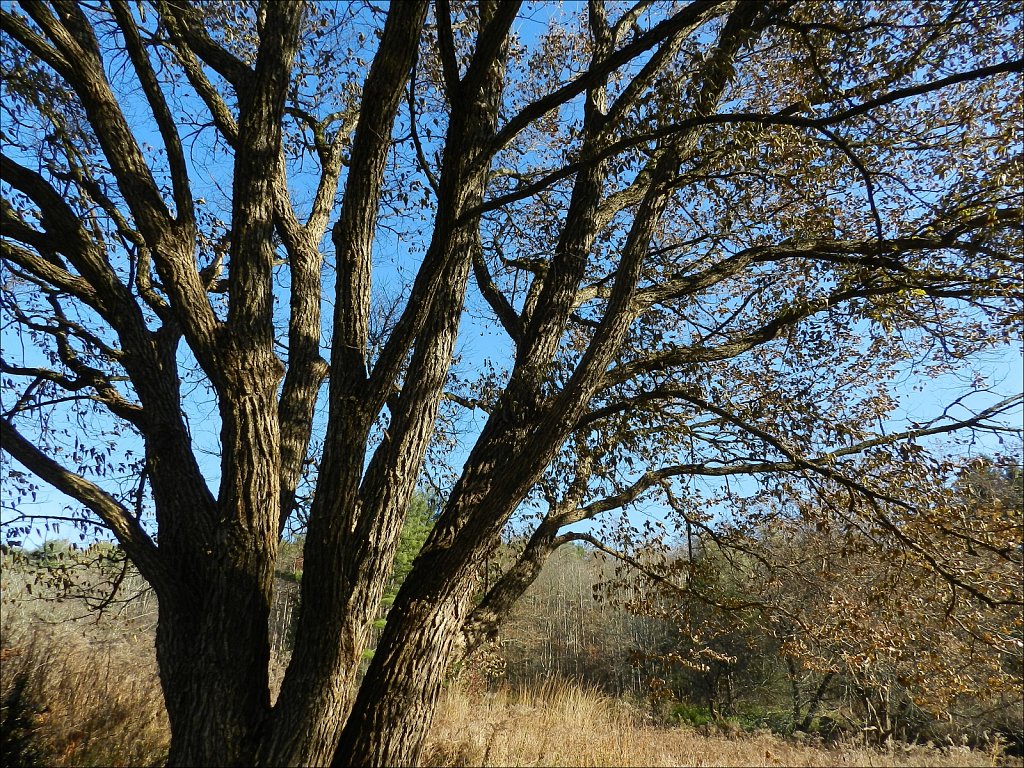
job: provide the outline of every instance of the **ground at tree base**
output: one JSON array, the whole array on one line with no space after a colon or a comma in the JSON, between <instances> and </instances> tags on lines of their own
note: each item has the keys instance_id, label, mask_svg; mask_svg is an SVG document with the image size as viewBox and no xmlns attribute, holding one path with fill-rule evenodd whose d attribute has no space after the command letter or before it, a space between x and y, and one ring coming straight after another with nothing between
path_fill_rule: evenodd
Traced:
<instances>
[{"instance_id":1,"label":"ground at tree base","mask_svg":"<svg viewBox=\"0 0 1024 768\"><path fill-rule=\"evenodd\" d=\"M620 701L562 680L535 690L470 691L457 680L446 688L421 758L423 766L895 766L1023 766L1022 760L961 747L935 748L901 745L882 750L851 743L824 748L766 733L705 732L689 727L664 728L649 721L636 709ZM167 754L169 734L161 697L151 636L147 633L101 635L94 624L88 631L78 623L44 623L7 604L2 623L2 666L0 670L0 696L3 700L2 757L3 765L44 766L162 766Z\"/></svg>"}]
</instances>

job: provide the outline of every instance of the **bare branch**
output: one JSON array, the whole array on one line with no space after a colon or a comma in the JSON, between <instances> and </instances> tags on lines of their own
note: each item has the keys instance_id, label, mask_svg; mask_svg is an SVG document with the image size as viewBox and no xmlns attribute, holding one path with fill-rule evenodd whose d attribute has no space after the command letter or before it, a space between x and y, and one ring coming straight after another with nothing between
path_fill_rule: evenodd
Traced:
<instances>
[{"instance_id":1,"label":"bare branch","mask_svg":"<svg viewBox=\"0 0 1024 768\"><path fill-rule=\"evenodd\" d=\"M190 231L195 226L195 214L187 168L178 130L147 55L130 9L126 0L114 0L112 10L124 37L127 50L162 137L168 160L174 192L177 220Z\"/></svg>"}]
</instances>

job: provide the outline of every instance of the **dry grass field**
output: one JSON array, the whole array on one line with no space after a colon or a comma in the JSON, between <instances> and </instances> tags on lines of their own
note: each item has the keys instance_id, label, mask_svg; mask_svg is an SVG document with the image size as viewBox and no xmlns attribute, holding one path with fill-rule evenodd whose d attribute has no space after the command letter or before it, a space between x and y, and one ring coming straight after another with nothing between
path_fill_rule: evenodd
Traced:
<instances>
[{"instance_id":1,"label":"dry grass field","mask_svg":"<svg viewBox=\"0 0 1024 768\"><path fill-rule=\"evenodd\" d=\"M446 691L423 755L423 764L434 766L853 766L959 766L1020 765L1020 761L1007 761L997 753L972 752L964 748L896 747L882 751L853 744L825 748L763 733L751 734L658 727L624 703L565 682L549 684L539 691L468 692L456 682ZM159 766L167 755L168 731L157 677L151 632L114 632L93 620L44 622L37 607L6 602L2 623L2 677L4 765L67 766Z\"/></svg>"},{"instance_id":2,"label":"dry grass field","mask_svg":"<svg viewBox=\"0 0 1024 768\"><path fill-rule=\"evenodd\" d=\"M3 764L34 766L160 766L166 758L169 741L169 730L159 686L151 634L112 638L76 626L40 624L25 625L5 609L2 625L0 688L3 704Z\"/></svg>"},{"instance_id":3,"label":"dry grass field","mask_svg":"<svg viewBox=\"0 0 1024 768\"><path fill-rule=\"evenodd\" d=\"M558 681L538 691L507 691L471 696L456 686L448 690L441 704L424 757L424 765L449 766L949 766L1011 765L997 754L974 752L962 747L943 749L903 746L880 750L849 743L826 749L764 733L703 733L690 727L664 728L648 724L627 706L608 697Z\"/></svg>"}]
</instances>

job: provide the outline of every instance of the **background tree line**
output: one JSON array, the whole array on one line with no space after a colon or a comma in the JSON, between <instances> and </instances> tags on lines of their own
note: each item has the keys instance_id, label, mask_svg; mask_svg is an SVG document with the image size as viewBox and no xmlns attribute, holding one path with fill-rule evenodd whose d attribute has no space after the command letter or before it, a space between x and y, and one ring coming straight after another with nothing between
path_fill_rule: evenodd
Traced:
<instances>
[{"instance_id":1,"label":"background tree line","mask_svg":"<svg viewBox=\"0 0 1024 768\"><path fill-rule=\"evenodd\" d=\"M504 622L495 642L480 648L460 673L486 690L503 684L536 688L561 677L643 705L660 721L729 725L836 740L857 735L877 744L891 739L914 742L970 739L974 745L1002 739L1010 755L1021 755L1024 745L1020 716L1024 701L1024 617L1018 608L993 609L957 600L940 578L899 559L899 549L792 520L740 535L724 526L667 549L661 541L638 547L629 557L615 557L586 544L568 544L554 554ZM1019 466L982 459L956 478L953 485L964 512L980 521L987 516L1003 523L1001 541L988 544L1019 549L1024 541L1024 476ZM388 595L395 595L430 530L437 505L418 493L407 514ZM510 533L486 562L481 595L514 564L527 541ZM975 564L1011 592L1019 587L1020 569L992 553L975 550ZM381 628L393 601L384 597L376 626Z\"/></svg>"},{"instance_id":2,"label":"background tree line","mask_svg":"<svg viewBox=\"0 0 1024 768\"><path fill-rule=\"evenodd\" d=\"M592 548L568 547L552 558L507 621L500 635L498 679L534 685L552 676L565 676L651 703L656 713L697 724L730 721L787 733L802 732L833 739L860 733L874 743L969 737L975 744L998 735L1017 756L1024 748L1020 714L1024 705L1024 616L1016 606L997 609L959 599L942 580L904 560L892 544L839 534L797 520L738 535L723 529L702 535L688 547L639 549L624 562ZM1022 552L1024 520L1024 483L1020 466L980 461L955 481L965 513L978 518L989 516L1003 522L1001 541L989 543ZM975 565L1010 593L1020 589L1020 564L1009 564L994 553L975 550Z\"/></svg>"}]
</instances>

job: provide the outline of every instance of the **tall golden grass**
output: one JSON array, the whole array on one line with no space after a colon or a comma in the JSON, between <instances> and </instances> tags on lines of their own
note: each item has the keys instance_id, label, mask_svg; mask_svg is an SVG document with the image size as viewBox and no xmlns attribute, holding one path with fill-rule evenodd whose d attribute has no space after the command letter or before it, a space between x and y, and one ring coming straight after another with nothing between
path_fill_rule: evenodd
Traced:
<instances>
[{"instance_id":1,"label":"tall golden grass","mask_svg":"<svg viewBox=\"0 0 1024 768\"><path fill-rule=\"evenodd\" d=\"M423 765L434 766L974 766L1020 764L1006 761L997 753L974 752L962 747L942 750L930 747L899 745L884 750L848 743L827 750L780 738L766 732L748 734L737 731L705 734L688 727L663 728L650 723L624 703L568 681L549 681L537 691L500 689L495 693L469 694L456 684L444 693L423 757Z\"/></svg>"},{"instance_id":2,"label":"tall golden grass","mask_svg":"<svg viewBox=\"0 0 1024 768\"><path fill-rule=\"evenodd\" d=\"M5 612L0 653L0 693L3 703L4 752L3 759L29 766L157 766L166 762L169 743L169 729L157 673L151 636L104 639L88 636L72 625L27 625L9 620Z\"/></svg>"},{"instance_id":3,"label":"tall golden grass","mask_svg":"<svg viewBox=\"0 0 1024 768\"><path fill-rule=\"evenodd\" d=\"M850 744L827 750L764 734L703 734L689 727L659 728L628 705L572 682L556 681L532 691L503 688L493 692L472 692L455 682L444 693L420 762L426 766L837 766L953 766L1020 765L1020 761L1008 762L995 753L894 747L886 752ZM0 695L4 703L4 764L34 766L158 766L166 760L169 735L155 663L152 634L97 632L76 622L45 624L22 610L5 610L0 629Z\"/></svg>"}]
</instances>

